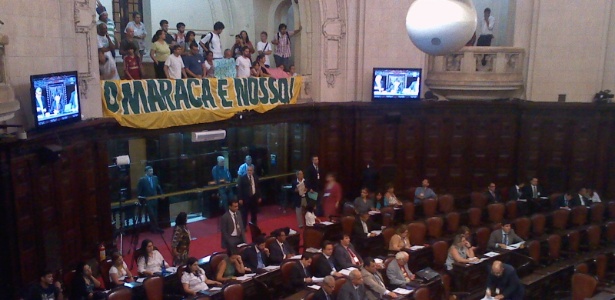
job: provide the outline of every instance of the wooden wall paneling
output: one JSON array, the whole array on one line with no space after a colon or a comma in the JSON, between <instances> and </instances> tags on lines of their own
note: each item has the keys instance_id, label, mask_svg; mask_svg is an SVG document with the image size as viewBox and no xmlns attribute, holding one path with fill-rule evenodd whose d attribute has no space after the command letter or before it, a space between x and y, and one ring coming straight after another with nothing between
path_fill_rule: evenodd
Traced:
<instances>
[{"instance_id":1,"label":"wooden wall paneling","mask_svg":"<svg viewBox=\"0 0 615 300\"><path fill-rule=\"evenodd\" d=\"M601 111L596 114L595 119L597 133L594 139L590 139L590 145L593 145L595 150L595 162L589 172L593 173L595 177L594 183L589 183L601 197L602 201L613 199L615 198L615 171L615 145L615 121L615 112Z\"/></svg>"},{"instance_id":2,"label":"wooden wall paneling","mask_svg":"<svg viewBox=\"0 0 615 300\"><path fill-rule=\"evenodd\" d=\"M441 146L445 152L448 148L449 157L444 159L449 163L441 165L444 169L449 168L446 172L446 181L438 184L442 188L445 184L449 187L446 192L468 191L472 186L471 182L474 176L473 167L469 158L471 149L480 149L479 155L485 151L485 145L482 144L474 145L477 141L471 138L473 120L472 116L475 112L471 109L457 109L450 112L450 139L448 144L446 140L441 141Z\"/></svg>"},{"instance_id":3,"label":"wooden wall paneling","mask_svg":"<svg viewBox=\"0 0 615 300\"><path fill-rule=\"evenodd\" d=\"M89 142L89 145L92 149L92 154L90 159L93 166L89 173L94 176L94 190L90 192L90 197L94 197L96 200L97 218L96 222L99 227L99 235L98 239L101 241L111 241L114 233L113 229L110 223L112 218L110 208L111 204L111 200L109 196L109 177L107 176L108 168L108 149L105 142L109 139L102 138L101 140Z\"/></svg>"},{"instance_id":4,"label":"wooden wall paneling","mask_svg":"<svg viewBox=\"0 0 615 300\"><path fill-rule=\"evenodd\" d=\"M353 178L352 187L348 187L354 197L349 198L352 199L360 194L359 189L363 187L362 176L367 164L371 160L375 161L373 165L378 171L380 179L379 185L394 178L396 171L396 163L391 156L387 158L384 152L386 131L390 129L383 111L382 109L373 110L362 108L356 109L354 118L361 121L356 123L355 131L354 152L353 154L356 158L352 170L352 174L358 174ZM390 152L388 155L392 156Z\"/></svg>"},{"instance_id":5,"label":"wooden wall paneling","mask_svg":"<svg viewBox=\"0 0 615 300\"><path fill-rule=\"evenodd\" d=\"M493 134L495 141L495 145L491 144L491 148L496 151L490 154L495 156L495 176L493 177L497 185L502 186L509 186L516 183L516 172L517 164L516 160L517 142L517 116L502 113L491 123L494 129Z\"/></svg>"},{"instance_id":6,"label":"wooden wall paneling","mask_svg":"<svg viewBox=\"0 0 615 300\"><path fill-rule=\"evenodd\" d=\"M540 177L541 174L539 174L541 161L541 143L545 143L547 142L542 136L542 130L544 127L543 120L539 115L527 110L522 111L521 125L518 143L519 144L518 151L518 180L525 182L532 177Z\"/></svg>"},{"instance_id":7,"label":"wooden wall paneling","mask_svg":"<svg viewBox=\"0 0 615 300\"><path fill-rule=\"evenodd\" d=\"M568 144L571 149L571 157L569 167L570 178L568 184L576 189L576 187L586 187L596 181L595 175L592 171L596 165L596 148L597 144L595 139L598 135L598 129L596 119L596 114L592 111L579 112L573 117L571 130L572 136Z\"/></svg>"},{"instance_id":8,"label":"wooden wall paneling","mask_svg":"<svg viewBox=\"0 0 615 300\"><path fill-rule=\"evenodd\" d=\"M422 116L420 111L415 111L411 114L404 114L399 125L399 133L397 141L398 160L399 171L395 185L399 189L399 193L406 190L411 187L419 186L424 172L422 168L422 162L424 158L424 152L425 148L423 136L424 129Z\"/></svg>"},{"instance_id":9,"label":"wooden wall paneling","mask_svg":"<svg viewBox=\"0 0 615 300\"><path fill-rule=\"evenodd\" d=\"M451 157L451 143L453 126L456 126L455 122L446 112L428 111L425 116L424 153L424 157L422 169L424 172L421 177L429 179L431 186L437 194L448 192L449 189L454 189L459 183L449 181L450 169L449 161ZM458 126L462 126L460 122Z\"/></svg>"}]
</instances>

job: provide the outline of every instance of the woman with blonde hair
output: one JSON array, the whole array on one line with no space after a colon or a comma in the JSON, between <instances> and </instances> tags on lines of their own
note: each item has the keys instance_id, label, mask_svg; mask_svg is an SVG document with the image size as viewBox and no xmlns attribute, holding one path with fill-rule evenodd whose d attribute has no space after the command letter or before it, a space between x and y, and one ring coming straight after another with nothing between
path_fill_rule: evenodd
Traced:
<instances>
[{"instance_id":1,"label":"woman with blonde hair","mask_svg":"<svg viewBox=\"0 0 615 300\"><path fill-rule=\"evenodd\" d=\"M389 244L389 250L394 251L400 251L404 249L409 249L411 246L409 239L409 234L408 227L403 224L399 226L398 227L395 234L391 237Z\"/></svg>"}]
</instances>

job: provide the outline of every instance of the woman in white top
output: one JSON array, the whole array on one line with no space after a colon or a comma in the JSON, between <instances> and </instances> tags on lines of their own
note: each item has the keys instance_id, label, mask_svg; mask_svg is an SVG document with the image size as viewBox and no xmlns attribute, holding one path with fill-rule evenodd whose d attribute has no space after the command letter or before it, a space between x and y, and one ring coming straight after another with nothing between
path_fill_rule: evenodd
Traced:
<instances>
[{"instance_id":1,"label":"woman in white top","mask_svg":"<svg viewBox=\"0 0 615 300\"><path fill-rule=\"evenodd\" d=\"M138 272L147 276L151 276L162 271L162 265L164 264L165 268L169 268L169 265L164 259L158 250L155 250L152 240L144 239L141 245L141 249L145 251L144 255L140 256L137 261L138 268Z\"/></svg>"},{"instance_id":2,"label":"woman in white top","mask_svg":"<svg viewBox=\"0 0 615 300\"><path fill-rule=\"evenodd\" d=\"M394 193L394 187L392 184L388 184L390 185L387 185L387 191L384 196L384 202L385 206L399 206L403 205L401 201L397 199L396 195Z\"/></svg>"},{"instance_id":3,"label":"woman in white top","mask_svg":"<svg viewBox=\"0 0 615 300\"><path fill-rule=\"evenodd\" d=\"M209 289L209 285L215 285L220 286L223 284L219 282L207 279L207 278L203 269L198 266L198 260L194 257L189 257L186 264L185 270L181 278L181 282L185 293L189 295L196 295L200 291Z\"/></svg>"},{"instance_id":4,"label":"woman in white top","mask_svg":"<svg viewBox=\"0 0 615 300\"><path fill-rule=\"evenodd\" d=\"M449 249L447 258L445 263L447 270L452 270L453 266L453 263L461 263L465 264L479 260L475 255L473 249L470 244L465 238L464 234L459 234L455 236L452 244Z\"/></svg>"},{"instance_id":5,"label":"woman in white top","mask_svg":"<svg viewBox=\"0 0 615 300\"><path fill-rule=\"evenodd\" d=\"M133 277L124 260L120 253L117 252L112 254L112 262L113 264L109 270L109 278L111 283L116 286L121 286L125 282L133 282Z\"/></svg>"},{"instance_id":6,"label":"woman in white top","mask_svg":"<svg viewBox=\"0 0 615 300\"><path fill-rule=\"evenodd\" d=\"M313 205L309 205L306 207L305 222L306 226L311 227L315 225L313 224L320 223L320 221L316 216L314 213L314 207Z\"/></svg>"}]
</instances>

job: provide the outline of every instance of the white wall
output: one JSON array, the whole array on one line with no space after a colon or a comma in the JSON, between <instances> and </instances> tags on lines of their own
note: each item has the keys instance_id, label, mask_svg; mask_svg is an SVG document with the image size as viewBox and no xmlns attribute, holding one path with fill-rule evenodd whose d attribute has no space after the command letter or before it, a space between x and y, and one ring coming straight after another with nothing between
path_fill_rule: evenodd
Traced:
<instances>
[{"instance_id":1,"label":"white wall","mask_svg":"<svg viewBox=\"0 0 615 300\"><path fill-rule=\"evenodd\" d=\"M492 46L512 46L506 43L509 41L508 36L512 34L512 29L510 32L508 27L509 11L509 0L473 0L477 13L477 18L478 22L477 29L477 38L481 32L482 24L484 20L484 9L488 7L491 9L491 15L495 18L494 39L492 42Z\"/></svg>"}]
</instances>

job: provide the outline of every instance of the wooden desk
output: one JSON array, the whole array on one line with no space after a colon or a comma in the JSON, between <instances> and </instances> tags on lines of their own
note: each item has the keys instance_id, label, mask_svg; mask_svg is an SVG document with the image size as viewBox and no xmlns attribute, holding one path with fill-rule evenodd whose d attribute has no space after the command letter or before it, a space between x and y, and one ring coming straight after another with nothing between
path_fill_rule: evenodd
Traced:
<instances>
[{"instance_id":1,"label":"wooden desk","mask_svg":"<svg viewBox=\"0 0 615 300\"><path fill-rule=\"evenodd\" d=\"M585 300L608 300L615 299L615 294L606 292L601 292L591 297L593 298L588 298Z\"/></svg>"},{"instance_id":2,"label":"wooden desk","mask_svg":"<svg viewBox=\"0 0 615 300\"><path fill-rule=\"evenodd\" d=\"M300 291L299 291L296 293L287 297L283 298L285 300L303 300L306 295L307 297L307 294L313 291L315 292L315 290L308 288L305 289Z\"/></svg>"},{"instance_id":3,"label":"wooden desk","mask_svg":"<svg viewBox=\"0 0 615 300\"><path fill-rule=\"evenodd\" d=\"M333 242L338 242L340 238L340 234L342 231L342 227L341 222L337 222L332 224L326 225L320 224L315 224L313 228L317 229L323 233L323 241L326 240Z\"/></svg>"},{"instance_id":4,"label":"wooden desk","mask_svg":"<svg viewBox=\"0 0 615 300\"><path fill-rule=\"evenodd\" d=\"M430 266L433 260L433 252L431 246L425 246L424 248L415 250L411 250L407 249L405 250L409 255L408 268L414 273L423 269Z\"/></svg>"},{"instance_id":5,"label":"wooden desk","mask_svg":"<svg viewBox=\"0 0 615 300\"><path fill-rule=\"evenodd\" d=\"M257 275L245 281L241 282L241 284L244 289L244 299L252 299L256 300L263 299L263 292L256 281L257 280L261 282L266 285L268 289L276 291L281 291L282 289L280 288L282 284L281 271L280 269L276 269L276 270Z\"/></svg>"}]
</instances>

